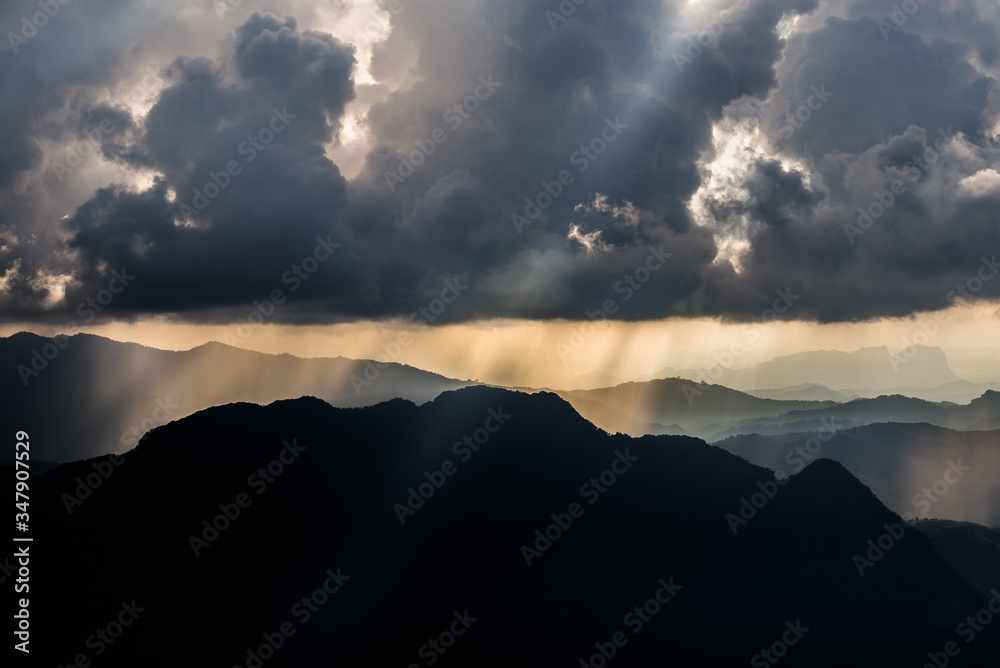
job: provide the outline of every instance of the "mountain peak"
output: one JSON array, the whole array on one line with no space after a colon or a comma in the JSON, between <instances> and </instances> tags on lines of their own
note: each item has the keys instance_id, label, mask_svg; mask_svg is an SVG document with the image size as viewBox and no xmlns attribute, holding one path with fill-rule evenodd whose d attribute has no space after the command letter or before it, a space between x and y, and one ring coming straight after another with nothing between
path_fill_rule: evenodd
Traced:
<instances>
[{"instance_id":1,"label":"mountain peak","mask_svg":"<svg viewBox=\"0 0 1000 668\"><path fill-rule=\"evenodd\" d=\"M784 501L800 509L806 516L821 517L828 520L862 516L889 519L893 515L868 487L840 463L831 459L820 458L812 462L799 473L791 477L785 487Z\"/></svg>"}]
</instances>

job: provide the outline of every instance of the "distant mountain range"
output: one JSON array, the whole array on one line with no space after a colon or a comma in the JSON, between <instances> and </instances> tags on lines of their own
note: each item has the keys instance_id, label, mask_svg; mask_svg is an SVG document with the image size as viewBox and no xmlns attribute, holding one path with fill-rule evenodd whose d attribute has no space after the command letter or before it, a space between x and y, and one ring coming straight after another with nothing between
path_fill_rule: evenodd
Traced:
<instances>
[{"instance_id":1,"label":"distant mountain range","mask_svg":"<svg viewBox=\"0 0 1000 668\"><path fill-rule=\"evenodd\" d=\"M859 397L855 394L850 394L833 390L823 385L812 383L776 389L765 389L747 390L748 394L761 398L780 400L785 401L789 400L837 402L845 402Z\"/></svg>"},{"instance_id":2,"label":"distant mountain range","mask_svg":"<svg viewBox=\"0 0 1000 668\"><path fill-rule=\"evenodd\" d=\"M644 433L667 433L678 427L700 437L710 436L742 420L781 415L797 410L832 408L837 403L763 399L719 385L701 385L684 379L664 379L638 383L626 383L610 388L557 392L587 418L611 432L622 430L635 436ZM632 424L623 421L621 415L633 420Z\"/></svg>"},{"instance_id":3,"label":"distant mountain range","mask_svg":"<svg viewBox=\"0 0 1000 668\"><path fill-rule=\"evenodd\" d=\"M996 381L1000 380L1000 347L995 346L950 347L946 353L948 358L949 366L960 378L973 382Z\"/></svg>"},{"instance_id":4,"label":"distant mountain range","mask_svg":"<svg viewBox=\"0 0 1000 668\"><path fill-rule=\"evenodd\" d=\"M885 422L928 423L960 430L995 429L1000 421L1000 392L988 391L966 405L933 402L901 396L888 396L837 403L833 401L802 401L759 397L718 385L702 385L682 379L664 379L639 383L625 383L612 388L557 392L583 415L604 429L637 435L645 433L689 433L712 442L738 434L772 434L808 432L823 428L824 421L834 420L842 428Z\"/></svg>"},{"instance_id":5,"label":"distant mountain range","mask_svg":"<svg viewBox=\"0 0 1000 668\"><path fill-rule=\"evenodd\" d=\"M141 608L137 621L101 651L100 666L260 666L321 666L451 665L456 666L733 666L751 663L782 638L802 640L786 650L788 667L920 665L955 638L956 625L985 606L987 599L946 564L926 535L908 528L840 464L822 459L780 485L771 472L688 436L610 436L587 422L557 395L475 387L446 392L422 407L401 399L365 408L339 409L313 398L214 407L157 428L116 467L105 460L67 464L32 480L32 519L36 529L31 602L40 629L60 629L33 648L33 659L51 666L91 651L96 620L116 621L124 607ZM962 650L963 665L986 666L1000 653L1000 625L993 624ZM88 474L113 467L98 487L84 488ZM0 484L8 491L15 478L6 466Z\"/></svg>"},{"instance_id":6,"label":"distant mountain range","mask_svg":"<svg viewBox=\"0 0 1000 668\"><path fill-rule=\"evenodd\" d=\"M791 474L797 473L815 459L824 458L837 461L854 474L895 512L921 518L941 518L962 519L990 526L1000 526L1000 431L956 431L928 424L893 424L873 425L818 434L746 435L721 440L717 445L756 464Z\"/></svg>"},{"instance_id":7,"label":"distant mountain range","mask_svg":"<svg viewBox=\"0 0 1000 668\"><path fill-rule=\"evenodd\" d=\"M1000 391L1000 382L995 381L974 383L966 380L959 380L935 387L921 388L898 387L887 390L874 390L863 388L842 389L841 393L852 398L873 398L886 395L897 395L937 402L967 403L988 391Z\"/></svg>"},{"instance_id":8,"label":"distant mountain range","mask_svg":"<svg viewBox=\"0 0 1000 668\"><path fill-rule=\"evenodd\" d=\"M35 352L57 350L50 339L24 333L0 339L0 364L9 371L0 377L0 393L7 408L0 417L0 428L15 431L25 424L34 424L39 447L36 459L62 462L131 449L149 429L211 406L239 401L262 403L302 396L316 396L335 405L347 407L371 405L397 397L424 404L443 392L474 384L399 364L341 358L308 359L251 352L212 342L187 351L165 351L90 335L71 336L52 358L33 363ZM844 428L882 422L925 422L959 430L1000 428L1000 393L989 390L966 406L895 396L846 401L843 393L815 384L772 390L754 390L759 396L717 385L670 378L590 390L556 391L582 415L610 433L694 435L712 442L738 434L804 433L822 428L823 421L833 419ZM59 407L59 420L50 419L52 406ZM33 370L26 386L22 381L25 368Z\"/></svg>"},{"instance_id":9,"label":"distant mountain range","mask_svg":"<svg viewBox=\"0 0 1000 668\"><path fill-rule=\"evenodd\" d=\"M886 347L868 347L853 352L831 351L814 351L791 354L745 368L732 368L721 363L706 369L689 368L683 369L665 368L655 378L673 377L702 381L744 391L762 398L841 401L858 397L869 398L887 394L897 394L933 401L949 401L965 403L989 390L1000 390L1000 373L991 376L995 363L982 363L985 374L968 374L964 377L957 376L949 365L949 358L942 348L916 345L893 356Z\"/></svg>"},{"instance_id":10,"label":"distant mountain range","mask_svg":"<svg viewBox=\"0 0 1000 668\"><path fill-rule=\"evenodd\" d=\"M446 390L456 389L470 384L404 365L343 358L300 358L285 354L271 355L233 348L219 343L209 343L184 352L166 351L81 333L65 340L65 349L58 349L50 339L25 332L0 339L0 396L4 400L0 429L9 434L30 424L37 443L37 458L62 462L130 449L151 428L211 406L238 401L261 403L310 395L344 407L371 405L399 397L423 404Z\"/></svg>"},{"instance_id":11,"label":"distant mountain range","mask_svg":"<svg viewBox=\"0 0 1000 668\"><path fill-rule=\"evenodd\" d=\"M743 434L772 434L814 431L821 428L825 422L834 421L842 428L887 422L916 423L922 422L958 430L978 430L993 429L1000 418L1000 392L987 391L980 397L965 405L946 403L934 403L918 399L896 395L879 397L872 399L857 399L846 403L816 408L797 409L777 416L742 420L730 427L707 437L713 442L732 435Z\"/></svg>"},{"instance_id":12,"label":"distant mountain range","mask_svg":"<svg viewBox=\"0 0 1000 668\"><path fill-rule=\"evenodd\" d=\"M862 387L874 390L887 390L898 387L928 388L960 380L949 368L947 357L941 348L916 345L906 353L912 357L901 355L892 356L887 347L869 347L850 352L832 350L801 352L775 358L748 368L736 368L723 364L707 369L684 369L675 371L678 377L698 379L700 375L705 382L722 384L735 389L778 388L815 383L837 390Z\"/></svg>"}]
</instances>

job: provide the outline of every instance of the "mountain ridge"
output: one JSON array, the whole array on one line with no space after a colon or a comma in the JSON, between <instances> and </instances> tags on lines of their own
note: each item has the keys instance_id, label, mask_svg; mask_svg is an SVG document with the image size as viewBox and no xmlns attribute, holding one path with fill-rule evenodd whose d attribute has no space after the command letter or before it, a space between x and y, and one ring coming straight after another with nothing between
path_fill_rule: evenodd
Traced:
<instances>
[{"instance_id":1,"label":"mountain ridge","mask_svg":"<svg viewBox=\"0 0 1000 668\"><path fill-rule=\"evenodd\" d=\"M797 648L797 661L820 667L839 665L863 645L866 665L879 665L890 657L920 660L924 641L945 642L956 620L983 600L936 554L928 538L909 533L864 579L858 576L851 557L898 519L838 463L819 462L804 478L780 486L769 471L692 437L609 435L581 417L559 396L475 386L448 392L422 405L402 400L345 409L312 397L208 408L158 428L70 515L61 498L94 462L65 465L36 479L40 534L48 549L37 558L38 604L70 639L93 632L79 623L81 605L90 620L133 596L149 611L150 624L132 627L101 664L172 666L189 651L164 634L172 617L184 613L201 662L244 665L246 650L285 620L294 601L317 586L326 570L342 568L350 578L310 625L288 640L270 666L300 665L309 656L348 666L404 665L454 610L481 619L448 660L479 666L574 663L622 626L622 613L655 594L658 579L684 587L656 618L658 631L631 636L615 665L637 666L664 659L725 665L751 658L789 618L808 620L810 642ZM735 536L725 518L763 486L777 490ZM497 427L464 461L455 449L467 435ZM242 492L250 499L234 520L214 521ZM210 601L241 600L234 616L219 615ZM40 650L57 662L74 649L54 646ZM172 569L151 573L143 566L154 556ZM574 501L583 510L556 536L552 523L570 521ZM995 641L985 637L973 651L989 653ZM73 612L54 603L67 598L81 602ZM252 477L274 464L273 481ZM727 643L710 641L723 628ZM220 526L212 535L202 520Z\"/></svg>"}]
</instances>

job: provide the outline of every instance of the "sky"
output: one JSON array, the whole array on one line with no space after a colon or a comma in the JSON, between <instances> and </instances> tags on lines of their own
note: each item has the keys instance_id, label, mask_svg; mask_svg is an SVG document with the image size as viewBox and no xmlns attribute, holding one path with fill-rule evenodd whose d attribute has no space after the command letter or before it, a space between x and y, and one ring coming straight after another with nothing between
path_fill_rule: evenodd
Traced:
<instances>
[{"instance_id":1,"label":"sky","mask_svg":"<svg viewBox=\"0 0 1000 668\"><path fill-rule=\"evenodd\" d=\"M803 349L902 345L927 319L947 318L935 345L986 346L997 340L1000 242L1000 93L1000 6L991 1L704 0L394 0L386 1L124 0L54 3L46 16L36 3L16 1L0 5L0 333L90 331L175 349L225 337L253 350L362 357L411 335L398 359L453 375L541 384L597 370L631 378L669 366L697 365L752 326L763 327L746 361ZM601 323L578 347L573 332Z\"/></svg>"}]
</instances>

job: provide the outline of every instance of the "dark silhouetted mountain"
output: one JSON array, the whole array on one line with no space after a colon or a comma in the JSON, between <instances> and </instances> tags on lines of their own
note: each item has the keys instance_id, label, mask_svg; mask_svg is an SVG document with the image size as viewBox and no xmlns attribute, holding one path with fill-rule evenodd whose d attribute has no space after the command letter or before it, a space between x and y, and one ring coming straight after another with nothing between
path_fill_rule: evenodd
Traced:
<instances>
[{"instance_id":1,"label":"dark silhouetted mountain","mask_svg":"<svg viewBox=\"0 0 1000 668\"><path fill-rule=\"evenodd\" d=\"M35 657L49 666L70 661L81 652L98 662L86 640L134 599L144 611L99 658L101 667L247 666L247 652L286 624L293 631L263 666L424 666L441 657L441 666L583 666L618 633L628 642L615 651L612 666L745 666L795 625L808 629L782 662L791 667L919 665L955 637L956 625L987 602L941 559L926 535L908 529L841 465L822 460L781 486L771 472L689 437L608 435L581 418L558 396L475 387L443 394L421 407L400 399L366 408L338 409L314 398L214 407L153 430L71 514L66 513L65 498L107 461L70 463L33 480L32 624L37 626ZM962 649L964 666L992 666L999 650L1000 623ZM855 558L890 530L899 534L861 577ZM734 535L729 517L763 489L772 495ZM398 512L413 489L427 496L402 524ZM443 658L427 643L468 624L468 632L440 642ZM312 594L333 576L340 574L339 591ZM210 539L195 557L191 534ZM224 517L240 499L248 502L232 520ZM306 621L303 597L316 608Z\"/></svg>"},{"instance_id":2,"label":"dark silhouetted mountain","mask_svg":"<svg viewBox=\"0 0 1000 668\"><path fill-rule=\"evenodd\" d=\"M823 441L813 433L738 436L719 441L717 445L756 464L791 474L798 472L812 460L820 457L836 461L856 475L891 509L901 514L908 513L917 517L933 517L967 520L991 526L1000 522L1000 432L956 431L927 424L877 424L868 426L821 433ZM969 468L956 474L951 464ZM934 493L934 486L939 480L938 493Z\"/></svg>"},{"instance_id":3,"label":"dark silhouetted mountain","mask_svg":"<svg viewBox=\"0 0 1000 668\"><path fill-rule=\"evenodd\" d=\"M152 427L214 405L239 401L269 403L279 399L313 395L339 406L365 406L400 397L419 403L427 402L442 392L469 384L393 362L382 365L339 357L310 359L250 352L214 342L183 352L166 351L85 334L69 337L62 351L50 339L25 332L0 339L0 365L5 371L0 380L0 398L5 402L0 427L7 434L30 424L38 447L37 456L63 462L129 449ZM53 359L35 363L42 368L24 384L18 366L32 369L33 351L41 353L44 347Z\"/></svg>"},{"instance_id":4,"label":"dark silhouetted mountain","mask_svg":"<svg viewBox=\"0 0 1000 668\"><path fill-rule=\"evenodd\" d=\"M39 475L59 467L62 463L46 461L39 459L32 459L30 468L32 474ZM14 450L9 450L9 454L0 458L0 465L11 466L15 466L15 461Z\"/></svg>"},{"instance_id":5,"label":"dark silhouetted mountain","mask_svg":"<svg viewBox=\"0 0 1000 668\"><path fill-rule=\"evenodd\" d=\"M930 537L941 557L951 565L955 571L986 596L993 590L1000 589L1000 532L974 523L945 520L918 520L912 526Z\"/></svg>"}]
</instances>

